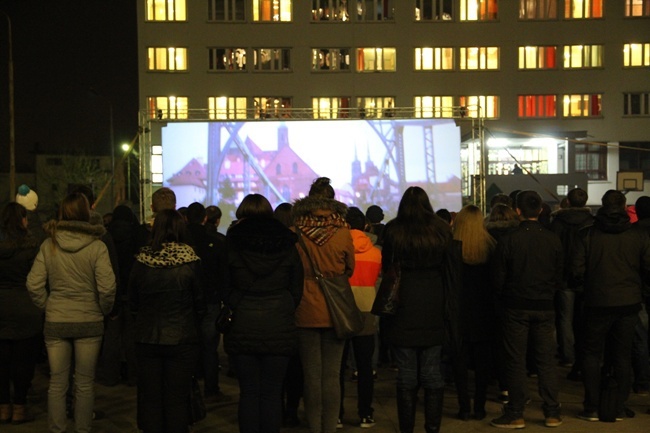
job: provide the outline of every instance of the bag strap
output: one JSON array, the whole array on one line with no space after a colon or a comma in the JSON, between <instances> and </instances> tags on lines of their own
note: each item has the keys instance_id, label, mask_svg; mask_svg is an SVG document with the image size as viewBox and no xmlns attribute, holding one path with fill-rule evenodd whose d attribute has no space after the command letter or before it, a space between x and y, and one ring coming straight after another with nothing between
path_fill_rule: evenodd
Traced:
<instances>
[{"instance_id":1,"label":"bag strap","mask_svg":"<svg viewBox=\"0 0 650 433\"><path fill-rule=\"evenodd\" d=\"M310 263L313 271L317 278L322 278L323 276L310 255L303 239L302 234L302 232L297 226L296 229L298 236L299 243Z\"/></svg>"}]
</instances>

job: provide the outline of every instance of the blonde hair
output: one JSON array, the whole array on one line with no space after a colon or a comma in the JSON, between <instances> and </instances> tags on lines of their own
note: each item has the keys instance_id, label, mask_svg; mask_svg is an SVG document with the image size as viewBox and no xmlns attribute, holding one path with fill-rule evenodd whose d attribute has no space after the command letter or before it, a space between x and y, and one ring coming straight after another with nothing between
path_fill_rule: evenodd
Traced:
<instances>
[{"instance_id":1,"label":"blonde hair","mask_svg":"<svg viewBox=\"0 0 650 433\"><path fill-rule=\"evenodd\" d=\"M484 217L480 209L474 205L466 205L455 217L452 228L453 234L453 238L462 242L462 254L464 262L471 265L486 263L489 259L491 254L496 246L496 240L489 234L484 225Z\"/></svg>"}]
</instances>

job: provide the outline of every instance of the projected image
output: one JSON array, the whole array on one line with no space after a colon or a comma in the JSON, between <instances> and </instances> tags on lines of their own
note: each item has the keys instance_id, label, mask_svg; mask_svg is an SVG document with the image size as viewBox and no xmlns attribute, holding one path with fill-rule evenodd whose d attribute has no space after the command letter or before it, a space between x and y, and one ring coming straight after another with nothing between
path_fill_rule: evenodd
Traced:
<instances>
[{"instance_id":1,"label":"projected image","mask_svg":"<svg viewBox=\"0 0 650 433\"><path fill-rule=\"evenodd\" d=\"M449 119L382 120L349 120L170 123L162 131L164 185L176 191L178 208L197 201L206 205L217 204L224 213L224 224L234 217L234 211L244 196L250 193L259 193L267 197L273 206L305 197L313 180L321 175L330 178L338 200L365 211L371 204L382 206L387 220L395 215L400 198L406 188L417 184L429 193L434 209L460 210L461 204L460 155L460 132L454 121Z\"/></svg>"}]
</instances>

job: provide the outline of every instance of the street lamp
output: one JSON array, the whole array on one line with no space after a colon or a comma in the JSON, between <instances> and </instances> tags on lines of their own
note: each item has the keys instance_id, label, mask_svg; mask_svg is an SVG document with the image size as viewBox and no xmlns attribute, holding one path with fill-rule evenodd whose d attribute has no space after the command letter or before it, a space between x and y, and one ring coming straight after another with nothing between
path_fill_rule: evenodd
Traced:
<instances>
[{"instance_id":1,"label":"street lamp","mask_svg":"<svg viewBox=\"0 0 650 433\"><path fill-rule=\"evenodd\" d=\"M14 99L14 79L13 56L12 33L11 20L8 14L0 9L0 14L4 15L7 21L8 45L8 69L9 107L9 188L10 192L9 196L9 200L12 201L16 193L16 181L15 158L15 122Z\"/></svg>"},{"instance_id":2,"label":"street lamp","mask_svg":"<svg viewBox=\"0 0 650 433\"><path fill-rule=\"evenodd\" d=\"M109 108L109 117L110 139L111 172L111 208L115 206L115 196L114 192L115 176L115 160L114 137L114 126L113 105L111 101L107 98L98 92L93 88L88 89L92 95L97 97L105 101Z\"/></svg>"},{"instance_id":3,"label":"street lamp","mask_svg":"<svg viewBox=\"0 0 650 433\"><path fill-rule=\"evenodd\" d=\"M126 153L125 154L127 165L127 200L131 201L131 179L130 158L130 150L131 146L127 143L123 143L121 146L122 150Z\"/></svg>"}]
</instances>

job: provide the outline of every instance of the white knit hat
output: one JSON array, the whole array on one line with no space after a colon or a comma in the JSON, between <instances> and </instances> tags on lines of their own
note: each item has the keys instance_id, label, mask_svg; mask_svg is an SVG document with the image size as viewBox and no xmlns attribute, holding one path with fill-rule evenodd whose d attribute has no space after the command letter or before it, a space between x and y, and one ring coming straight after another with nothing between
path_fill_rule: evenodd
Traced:
<instances>
[{"instance_id":1,"label":"white knit hat","mask_svg":"<svg viewBox=\"0 0 650 433\"><path fill-rule=\"evenodd\" d=\"M28 211L34 211L38 205L38 197L35 191L31 190L28 185L22 184L18 189L15 201L20 204L24 206Z\"/></svg>"}]
</instances>

